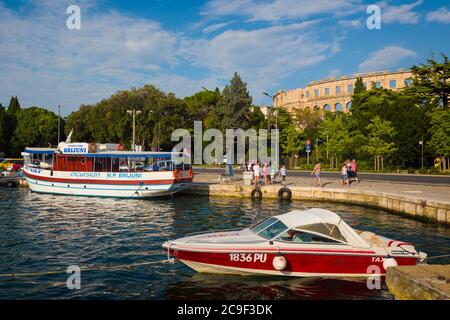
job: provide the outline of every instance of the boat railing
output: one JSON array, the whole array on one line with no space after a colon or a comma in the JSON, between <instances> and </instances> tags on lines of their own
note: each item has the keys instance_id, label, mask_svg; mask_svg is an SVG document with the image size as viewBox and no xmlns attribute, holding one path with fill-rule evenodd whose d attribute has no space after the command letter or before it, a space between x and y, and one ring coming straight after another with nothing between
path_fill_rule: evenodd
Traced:
<instances>
[{"instance_id":1,"label":"boat railing","mask_svg":"<svg viewBox=\"0 0 450 320\"><path fill-rule=\"evenodd\" d=\"M185 237L199 235L204 234L217 233L226 232L237 231L241 231L244 229L240 228L232 228L228 229L225 229L209 231L203 231L190 233L186 235L185 236Z\"/></svg>"}]
</instances>

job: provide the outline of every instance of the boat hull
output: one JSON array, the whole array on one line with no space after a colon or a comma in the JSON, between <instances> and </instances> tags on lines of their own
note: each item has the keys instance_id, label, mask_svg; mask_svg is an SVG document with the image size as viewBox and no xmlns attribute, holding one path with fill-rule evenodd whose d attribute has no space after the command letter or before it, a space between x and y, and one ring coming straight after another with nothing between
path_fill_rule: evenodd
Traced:
<instances>
[{"instance_id":1,"label":"boat hull","mask_svg":"<svg viewBox=\"0 0 450 320\"><path fill-rule=\"evenodd\" d=\"M246 275L262 275L304 277L366 277L378 275L385 275L386 270L383 265L385 257L369 251L367 253L359 252L350 253L346 252L323 252L317 251L303 252L299 250L295 252L254 251L248 252L193 252L174 249L170 249L170 253L189 267L199 272ZM411 257L395 257L396 262L400 265L417 265L417 258ZM276 270L273 264L274 257L282 255L286 260L286 267L282 270Z\"/></svg>"},{"instance_id":2,"label":"boat hull","mask_svg":"<svg viewBox=\"0 0 450 320\"><path fill-rule=\"evenodd\" d=\"M186 177L179 179L175 179L172 172L161 172L134 174L123 174L112 177L105 173L93 173L89 177L86 173L74 172L55 172L51 173L50 170L35 170L24 170L24 175L29 187L31 191L39 193L79 196L104 197L125 198L145 198L167 196L177 193L190 187L192 182L192 177Z\"/></svg>"}]
</instances>

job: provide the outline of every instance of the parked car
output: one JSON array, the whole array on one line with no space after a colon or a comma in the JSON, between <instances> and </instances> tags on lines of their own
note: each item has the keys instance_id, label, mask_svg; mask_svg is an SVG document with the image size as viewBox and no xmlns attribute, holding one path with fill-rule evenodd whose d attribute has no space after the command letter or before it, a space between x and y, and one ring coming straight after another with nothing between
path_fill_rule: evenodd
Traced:
<instances>
[{"instance_id":1,"label":"parked car","mask_svg":"<svg viewBox=\"0 0 450 320\"><path fill-rule=\"evenodd\" d=\"M0 162L0 171L18 171L22 168L24 164L24 160L19 158L7 158Z\"/></svg>"}]
</instances>

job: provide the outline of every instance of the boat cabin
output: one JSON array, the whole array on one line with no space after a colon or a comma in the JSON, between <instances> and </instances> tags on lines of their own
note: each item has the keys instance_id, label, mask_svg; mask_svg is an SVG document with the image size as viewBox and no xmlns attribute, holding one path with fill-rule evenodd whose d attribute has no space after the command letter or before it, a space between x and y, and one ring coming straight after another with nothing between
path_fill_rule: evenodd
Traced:
<instances>
[{"instance_id":1,"label":"boat cabin","mask_svg":"<svg viewBox=\"0 0 450 320\"><path fill-rule=\"evenodd\" d=\"M332 244L343 244L358 247L371 247L368 243L358 235L358 233L349 226L336 214L328 210L320 209L315 209L300 211L294 211L281 215L268 218L249 229L254 233L270 241L277 241L293 243L309 243Z\"/></svg>"},{"instance_id":2,"label":"boat cabin","mask_svg":"<svg viewBox=\"0 0 450 320\"><path fill-rule=\"evenodd\" d=\"M107 148L100 144L95 144L79 143L60 143L59 148L26 148L22 154L28 167L58 171L93 172L142 172L186 170L190 170L190 165L183 162L183 153L164 152L126 151L120 150L120 145L107 144Z\"/></svg>"}]
</instances>

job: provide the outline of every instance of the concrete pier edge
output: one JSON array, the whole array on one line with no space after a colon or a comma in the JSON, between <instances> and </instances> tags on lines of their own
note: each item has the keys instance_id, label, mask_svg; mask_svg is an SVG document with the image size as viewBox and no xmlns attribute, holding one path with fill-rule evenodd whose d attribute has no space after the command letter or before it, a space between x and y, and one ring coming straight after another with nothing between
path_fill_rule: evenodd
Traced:
<instances>
[{"instance_id":1,"label":"concrete pier edge","mask_svg":"<svg viewBox=\"0 0 450 320\"><path fill-rule=\"evenodd\" d=\"M394 295L396 299L403 300L450 300L450 265L418 265L416 266L411 266L391 267L386 270L386 284L390 292Z\"/></svg>"},{"instance_id":2,"label":"concrete pier edge","mask_svg":"<svg viewBox=\"0 0 450 320\"><path fill-rule=\"evenodd\" d=\"M325 201L339 203L347 203L367 207L378 208L418 220L446 225L450 225L450 203L439 202L430 200L395 195L387 193L370 191L358 189L351 189L290 186L286 186L292 191L292 200L319 201ZM256 187L233 184L201 183L196 182L190 189L181 192L187 194L203 195L221 197L230 197L251 198L251 191ZM282 187L279 185L260 186L263 195L263 199L278 199L278 190Z\"/></svg>"}]
</instances>

